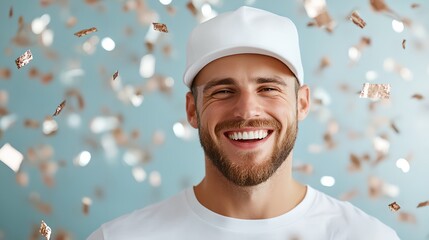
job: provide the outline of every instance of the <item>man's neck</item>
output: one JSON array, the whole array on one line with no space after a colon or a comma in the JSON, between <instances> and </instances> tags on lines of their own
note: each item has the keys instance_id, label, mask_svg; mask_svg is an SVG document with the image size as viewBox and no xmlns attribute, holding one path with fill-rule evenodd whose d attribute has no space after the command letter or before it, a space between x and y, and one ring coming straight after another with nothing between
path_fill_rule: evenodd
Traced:
<instances>
[{"instance_id":1,"label":"man's neck","mask_svg":"<svg viewBox=\"0 0 429 240\"><path fill-rule=\"evenodd\" d=\"M212 211L225 216L242 219L262 219L276 217L288 212L298 205L304 199L306 192L306 186L299 183L294 180L291 175L291 162L288 158L277 171L267 181L256 186L246 187L241 187L234 184L228 180L218 171L210 168L216 168L211 164L210 160L206 160L206 177L194 189L195 194L199 202L204 206Z\"/></svg>"}]
</instances>

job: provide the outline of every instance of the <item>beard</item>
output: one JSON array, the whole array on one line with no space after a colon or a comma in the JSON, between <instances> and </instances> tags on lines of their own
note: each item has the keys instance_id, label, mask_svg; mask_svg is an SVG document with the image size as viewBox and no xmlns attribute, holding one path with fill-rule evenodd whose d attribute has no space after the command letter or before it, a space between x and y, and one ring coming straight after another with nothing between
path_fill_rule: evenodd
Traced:
<instances>
[{"instance_id":1,"label":"beard","mask_svg":"<svg viewBox=\"0 0 429 240\"><path fill-rule=\"evenodd\" d=\"M199 118L198 120L200 143L204 150L206 156L223 175L227 179L234 184L242 187L251 186L255 186L266 181L272 176L288 157L294 146L296 140L298 129L297 120L297 114L295 114L295 118L293 122L287 126L286 135L282 142L276 141L272 154L261 164L254 164L249 161L249 165L240 164L231 159L228 158L223 150L215 143L210 135L208 130L201 126ZM234 128L254 127L257 128L272 128L279 133L282 124L276 120L260 119L253 119L251 120L230 120L219 123L215 128L215 133L220 139L219 133L223 130ZM253 159L257 153L245 153L238 157L244 159ZM279 141L281 136L277 136Z\"/></svg>"}]
</instances>

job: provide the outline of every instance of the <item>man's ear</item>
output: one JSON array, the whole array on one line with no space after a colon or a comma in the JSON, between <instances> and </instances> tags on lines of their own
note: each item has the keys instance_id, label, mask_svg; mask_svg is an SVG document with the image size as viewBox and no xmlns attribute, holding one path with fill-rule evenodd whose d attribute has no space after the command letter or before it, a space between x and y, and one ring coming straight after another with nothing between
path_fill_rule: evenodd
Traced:
<instances>
[{"instance_id":1,"label":"man's ear","mask_svg":"<svg viewBox=\"0 0 429 240\"><path fill-rule=\"evenodd\" d=\"M298 91L297 102L297 104L298 120L302 120L305 119L308 114L310 106L310 90L308 86L307 85L303 85L303 87L302 85Z\"/></svg>"},{"instance_id":2,"label":"man's ear","mask_svg":"<svg viewBox=\"0 0 429 240\"><path fill-rule=\"evenodd\" d=\"M198 127L197 111L195 103L196 102L192 93L190 92L189 91L186 95L186 107L187 119L190 125L195 128L199 128Z\"/></svg>"}]
</instances>

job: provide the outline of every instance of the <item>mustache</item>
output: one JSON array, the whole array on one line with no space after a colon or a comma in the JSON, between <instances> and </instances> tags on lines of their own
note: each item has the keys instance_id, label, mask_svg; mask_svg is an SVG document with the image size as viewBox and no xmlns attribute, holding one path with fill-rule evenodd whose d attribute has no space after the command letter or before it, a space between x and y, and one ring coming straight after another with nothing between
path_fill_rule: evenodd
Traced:
<instances>
[{"instance_id":1,"label":"mustache","mask_svg":"<svg viewBox=\"0 0 429 240\"><path fill-rule=\"evenodd\" d=\"M246 120L227 120L219 123L215 128L215 132L217 133L224 130L229 129L236 129L249 127L258 128L273 128L274 130L278 130L282 127L279 121L271 119L248 119Z\"/></svg>"}]
</instances>

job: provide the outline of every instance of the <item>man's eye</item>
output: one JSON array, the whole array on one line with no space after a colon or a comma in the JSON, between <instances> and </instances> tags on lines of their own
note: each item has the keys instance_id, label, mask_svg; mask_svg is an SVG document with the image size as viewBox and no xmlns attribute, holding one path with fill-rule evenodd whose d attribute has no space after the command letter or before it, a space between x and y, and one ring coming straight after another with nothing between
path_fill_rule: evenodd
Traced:
<instances>
[{"instance_id":1,"label":"man's eye","mask_svg":"<svg viewBox=\"0 0 429 240\"><path fill-rule=\"evenodd\" d=\"M212 94L215 95L223 95L232 93L232 91L225 89L223 90L216 91Z\"/></svg>"},{"instance_id":2,"label":"man's eye","mask_svg":"<svg viewBox=\"0 0 429 240\"><path fill-rule=\"evenodd\" d=\"M262 88L261 91L263 92L267 92L276 91L276 89L274 88L265 87L267 88Z\"/></svg>"}]
</instances>

